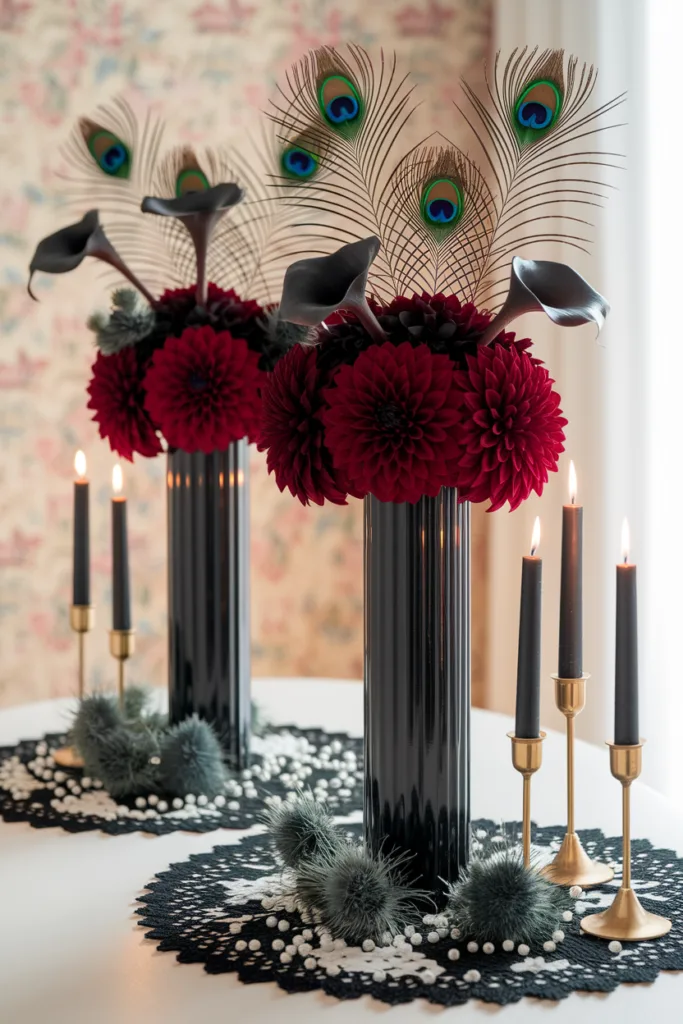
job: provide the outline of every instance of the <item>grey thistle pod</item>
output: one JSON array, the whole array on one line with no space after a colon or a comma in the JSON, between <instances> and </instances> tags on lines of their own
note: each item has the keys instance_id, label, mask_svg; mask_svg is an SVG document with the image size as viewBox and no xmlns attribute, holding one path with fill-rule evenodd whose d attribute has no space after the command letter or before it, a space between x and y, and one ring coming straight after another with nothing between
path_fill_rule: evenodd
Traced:
<instances>
[{"instance_id":1,"label":"grey thistle pod","mask_svg":"<svg viewBox=\"0 0 683 1024\"><path fill-rule=\"evenodd\" d=\"M553 322L562 326L573 327L593 322L600 333L610 309L608 301L590 285L580 274L567 265L559 262L526 260L515 256L512 261L509 291L503 306L487 327L478 343L488 345L511 321L528 312L544 312Z\"/></svg>"}]
</instances>

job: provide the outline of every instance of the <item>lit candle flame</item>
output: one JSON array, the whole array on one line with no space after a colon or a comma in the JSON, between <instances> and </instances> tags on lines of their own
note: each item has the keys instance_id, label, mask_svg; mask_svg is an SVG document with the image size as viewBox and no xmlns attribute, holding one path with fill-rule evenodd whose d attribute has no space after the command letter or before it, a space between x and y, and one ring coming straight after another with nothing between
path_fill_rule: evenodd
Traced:
<instances>
[{"instance_id":1,"label":"lit candle flame","mask_svg":"<svg viewBox=\"0 0 683 1024\"><path fill-rule=\"evenodd\" d=\"M112 472L112 488L115 494L120 494L123 487L123 476L121 467L118 463L114 465Z\"/></svg>"},{"instance_id":2,"label":"lit candle flame","mask_svg":"<svg viewBox=\"0 0 683 1024\"><path fill-rule=\"evenodd\" d=\"M621 537L622 558L623 564L627 564L629 560L630 546L630 531L628 521L625 517L622 524Z\"/></svg>"},{"instance_id":3,"label":"lit candle flame","mask_svg":"<svg viewBox=\"0 0 683 1024\"><path fill-rule=\"evenodd\" d=\"M80 480L84 480L86 473L86 456L82 450L78 450L75 456L74 463L75 470L77 475Z\"/></svg>"},{"instance_id":4,"label":"lit candle flame","mask_svg":"<svg viewBox=\"0 0 683 1024\"><path fill-rule=\"evenodd\" d=\"M530 554L532 557L535 556L540 544L541 534L541 528L540 517L537 516L534 523L532 534Z\"/></svg>"},{"instance_id":5,"label":"lit candle flame","mask_svg":"<svg viewBox=\"0 0 683 1024\"><path fill-rule=\"evenodd\" d=\"M576 504L577 492L577 479L575 467L573 461L570 461L569 472L569 488L570 502L572 505Z\"/></svg>"}]
</instances>

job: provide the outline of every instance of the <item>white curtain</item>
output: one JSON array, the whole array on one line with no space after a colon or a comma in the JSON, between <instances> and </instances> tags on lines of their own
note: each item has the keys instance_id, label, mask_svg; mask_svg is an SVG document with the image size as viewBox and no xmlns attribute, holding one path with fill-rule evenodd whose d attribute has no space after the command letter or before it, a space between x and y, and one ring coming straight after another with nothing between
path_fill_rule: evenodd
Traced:
<instances>
[{"instance_id":1,"label":"white curtain","mask_svg":"<svg viewBox=\"0 0 683 1024\"><path fill-rule=\"evenodd\" d=\"M613 737L615 566L619 556L621 520L627 515L631 527L633 559L639 564L641 699L641 733L649 737L644 776L661 790L669 788L676 732L662 710L674 687L682 696L675 709L683 708L683 679L672 675L667 641L676 636L674 615L661 588L676 556L667 532L677 503L665 501L666 472L656 468L654 452L663 464L673 456L673 472L679 479L677 434L665 432L664 419L674 418L675 401L664 406L659 388L666 385L675 399L674 384L662 363L670 308L682 286L673 279L665 289L665 268L675 271L661 250L655 265L649 233L653 171L662 179L661 187L670 197L668 213L662 203L661 232L677 207L675 167L665 155L665 145L676 131L676 99L651 103L648 68L652 21L657 21L672 50L681 33L666 27L666 9L671 6L681 18L680 2L636 0L497 0L494 46L505 54L518 45L557 46L600 68L594 100L597 105L626 90L629 98L605 123L627 122L624 127L593 137L603 151L625 153L627 171L610 171L604 179L616 186L603 210L595 210L595 242L591 258L559 245L549 256L570 263L608 297L613 309L598 342L590 328L560 329L534 315L521 323L555 376L568 420L567 449L558 473L540 499L533 499L515 513L491 516L490 687L494 707L511 712L514 702L521 556L527 552L534 516L542 516L544 571L544 627L542 719L544 725L562 729L564 721L554 707L551 673L557 670L561 504L566 501L569 458L576 462L580 501L584 506L584 668L591 673L587 708L577 721L578 734L597 743ZM652 108L660 117L663 132L655 149L647 147ZM675 256L675 230L668 229L668 260ZM660 96L676 96L673 76L668 91L661 87ZM681 55L672 56L669 66L672 77ZM653 73L665 74L658 57ZM655 280L650 270L663 261Z\"/></svg>"}]
</instances>

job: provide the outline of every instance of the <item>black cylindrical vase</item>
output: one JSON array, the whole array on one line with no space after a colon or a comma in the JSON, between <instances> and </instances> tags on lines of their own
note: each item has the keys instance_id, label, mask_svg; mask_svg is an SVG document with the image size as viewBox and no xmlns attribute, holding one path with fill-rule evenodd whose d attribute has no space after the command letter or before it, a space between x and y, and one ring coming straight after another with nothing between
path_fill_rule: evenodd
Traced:
<instances>
[{"instance_id":1,"label":"black cylindrical vase","mask_svg":"<svg viewBox=\"0 0 683 1024\"><path fill-rule=\"evenodd\" d=\"M174 724L195 713L213 724L223 745L228 763L235 769L248 764L250 713L250 624L248 450L245 440L210 454L178 452L169 453L167 479L168 503L169 714Z\"/></svg>"},{"instance_id":2,"label":"black cylindrical vase","mask_svg":"<svg viewBox=\"0 0 683 1024\"><path fill-rule=\"evenodd\" d=\"M411 871L419 887L443 893L442 880L455 880L468 859L470 819L470 569L469 504L458 504L456 490L445 487L436 498L422 498L415 504L384 503L371 496L365 499L365 828L367 842L373 851L412 853Z\"/></svg>"}]
</instances>

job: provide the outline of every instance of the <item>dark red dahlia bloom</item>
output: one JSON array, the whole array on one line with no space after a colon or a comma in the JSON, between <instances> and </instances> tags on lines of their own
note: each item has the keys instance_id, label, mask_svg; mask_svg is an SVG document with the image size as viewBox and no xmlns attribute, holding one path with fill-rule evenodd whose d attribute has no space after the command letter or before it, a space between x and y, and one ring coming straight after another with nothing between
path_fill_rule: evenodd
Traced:
<instances>
[{"instance_id":1,"label":"dark red dahlia bloom","mask_svg":"<svg viewBox=\"0 0 683 1024\"><path fill-rule=\"evenodd\" d=\"M553 382L546 368L515 347L496 344L478 348L475 354L467 357L467 369L455 373L457 385L463 396L459 426L454 433L457 443L455 482L461 499L476 502L491 500L490 512L508 503L513 511L535 490L540 496L550 470L555 472L565 437L563 428L568 422L561 414L559 394L552 389Z\"/></svg>"},{"instance_id":2,"label":"dark red dahlia bloom","mask_svg":"<svg viewBox=\"0 0 683 1024\"><path fill-rule=\"evenodd\" d=\"M199 451L210 453L244 437L254 438L258 435L261 411L260 391L266 376L258 367L258 354L251 351L244 339L234 337L227 331L216 333L210 326L186 328L179 338L169 337L162 348L154 352L144 380L147 395L145 405L150 416L159 427L170 446L190 452Z\"/></svg>"},{"instance_id":3,"label":"dark red dahlia bloom","mask_svg":"<svg viewBox=\"0 0 683 1024\"><path fill-rule=\"evenodd\" d=\"M435 354L447 355L457 366L464 367L466 356L475 352L479 339L490 322L492 313L479 311L472 303L463 303L454 295L446 296L439 294L432 296L424 294L395 297L386 307L371 299L369 303L388 338L395 346L408 341L413 347L424 344ZM319 331L319 365L329 371L344 363L350 364L374 342L354 314L346 311L328 318L325 328ZM514 332L501 332L497 340L503 344L514 344L523 351L531 346L530 339L515 339Z\"/></svg>"},{"instance_id":4,"label":"dark red dahlia bloom","mask_svg":"<svg viewBox=\"0 0 683 1024\"><path fill-rule=\"evenodd\" d=\"M322 412L326 443L332 455L335 470L342 472L357 494L371 493L383 501L414 502L424 495L435 496L442 486L454 484L451 462L457 451L453 428L457 424L462 397L455 386L453 365L447 356L433 354L425 344L414 347L408 342L396 346L389 342L373 345L359 355L352 366L344 365L337 371L333 387L324 391L329 408Z\"/></svg>"},{"instance_id":5,"label":"dark red dahlia bloom","mask_svg":"<svg viewBox=\"0 0 683 1024\"><path fill-rule=\"evenodd\" d=\"M280 492L286 488L305 505L311 502L322 505L326 499L336 504L346 504L347 492L335 477L330 454L324 443L324 431L321 414L324 403L322 392L328 378L316 368L316 352L314 348L296 345L277 364L264 387L262 421L258 448L262 451L267 450L267 464L269 472L273 472Z\"/></svg>"},{"instance_id":6,"label":"dark red dahlia bloom","mask_svg":"<svg viewBox=\"0 0 683 1024\"><path fill-rule=\"evenodd\" d=\"M110 355L99 352L92 368L92 377L87 389L89 395L88 408L94 410L93 420L98 423L100 437L109 439L110 447L122 457L132 462L134 453L151 458L162 451L161 444L154 427L144 408L145 398L134 347L130 346Z\"/></svg>"}]
</instances>

